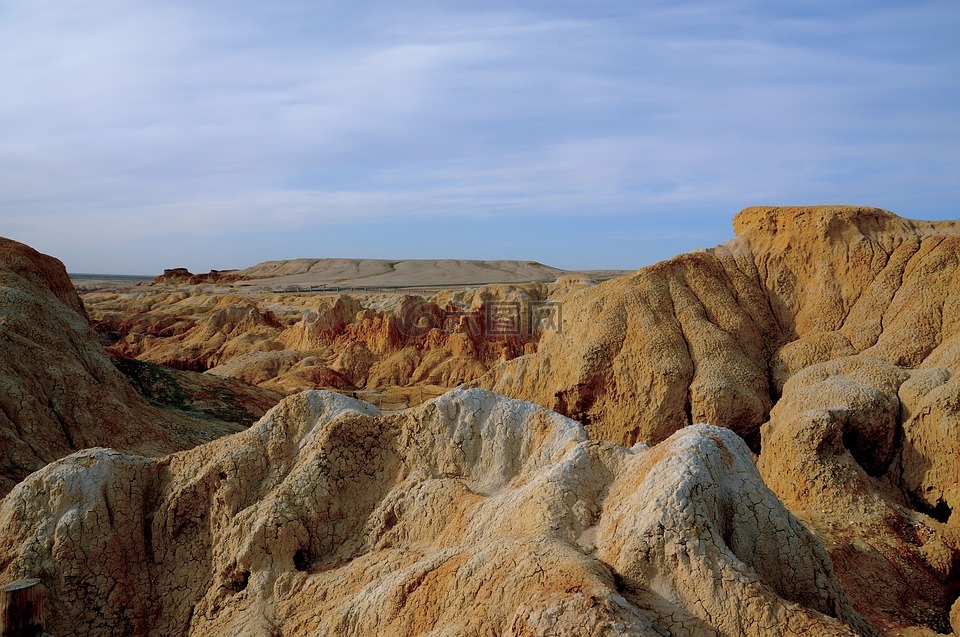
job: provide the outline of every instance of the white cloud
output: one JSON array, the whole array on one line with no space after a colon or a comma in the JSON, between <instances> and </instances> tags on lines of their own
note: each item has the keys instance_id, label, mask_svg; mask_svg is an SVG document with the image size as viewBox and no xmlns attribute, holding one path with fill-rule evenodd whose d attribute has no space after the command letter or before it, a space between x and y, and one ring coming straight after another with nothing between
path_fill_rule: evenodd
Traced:
<instances>
[{"instance_id":1,"label":"white cloud","mask_svg":"<svg viewBox=\"0 0 960 637\"><path fill-rule=\"evenodd\" d=\"M405 217L415 221L458 215L536 220L545 215L677 214L701 208L729 210L761 200L888 199L863 203L909 202L912 195L938 211L957 199L960 167L960 44L943 50L943 34L960 14L952 5L933 1L898 11L813 5L793 14L751 2L553 4L535 8L493 3L441 7L413 4L339 7L299 2L258 4L107 1L64 3L18 0L0 8L0 200L0 231L28 238L62 236L95 251L98 240L218 234Z\"/></svg>"}]
</instances>

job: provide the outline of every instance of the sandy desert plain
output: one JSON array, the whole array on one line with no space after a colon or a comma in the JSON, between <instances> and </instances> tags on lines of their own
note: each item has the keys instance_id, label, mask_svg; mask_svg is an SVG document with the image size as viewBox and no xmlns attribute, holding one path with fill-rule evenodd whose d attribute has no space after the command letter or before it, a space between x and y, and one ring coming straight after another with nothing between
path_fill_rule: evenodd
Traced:
<instances>
[{"instance_id":1,"label":"sandy desert plain","mask_svg":"<svg viewBox=\"0 0 960 637\"><path fill-rule=\"evenodd\" d=\"M12 240L0 238L0 585L28 581L44 612L31 614L15 591L3 591L3 622L40 621L48 635L602 636L941 635L960 633L960 221L916 222L873 207L748 207L735 216L730 241L633 271L564 272L535 262L301 259L204 274L174 268L152 280L69 278L61 262Z\"/></svg>"}]
</instances>

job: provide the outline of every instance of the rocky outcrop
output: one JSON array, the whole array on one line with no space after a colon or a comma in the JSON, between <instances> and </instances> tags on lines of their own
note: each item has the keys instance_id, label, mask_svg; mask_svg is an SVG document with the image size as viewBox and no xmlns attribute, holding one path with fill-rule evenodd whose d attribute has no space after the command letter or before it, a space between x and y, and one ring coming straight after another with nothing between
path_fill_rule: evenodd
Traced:
<instances>
[{"instance_id":1,"label":"rocky outcrop","mask_svg":"<svg viewBox=\"0 0 960 637\"><path fill-rule=\"evenodd\" d=\"M738 432L759 455L759 467L768 486L824 541L852 600L880 626L893 634L908 627L949 633L949 609L960 592L960 490L957 404L960 399L960 223L910 221L879 209L846 207L779 208L744 209L733 222L738 237L716 248L684 255L565 297L563 332L545 334L536 353L496 366L480 383L498 392L535 401L584 421L591 436L626 443L663 440L691 422L708 421Z\"/></svg>"},{"instance_id":2,"label":"rocky outcrop","mask_svg":"<svg viewBox=\"0 0 960 637\"><path fill-rule=\"evenodd\" d=\"M224 270L226 271L213 270L205 274L194 274L185 268L173 268L164 270L163 274L159 275L152 280L152 284L198 285L202 283L227 283L242 280L243 277L236 274L237 270Z\"/></svg>"},{"instance_id":3,"label":"rocky outcrop","mask_svg":"<svg viewBox=\"0 0 960 637\"><path fill-rule=\"evenodd\" d=\"M508 635L873 635L873 629L851 607L822 547L764 485L743 442L729 430L710 426L685 428L654 448L588 440L580 424L536 406L477 390L458 390L413 410L384 416L370 405L328 392L308 392L286 399L250 430L157 460L97 448L79 452L32 475L0 503L0 568L5 577L38 576L50 590L54 634L249 635L491 634Z\"/></svg>"},{"instance_id":4,"label":"rocky outcrop","mask_svg":"<svg viewBox=\"0 0 960 637\"><path fill-rule=\"evenodd\" d=\"M152 282L155 284L162 283L186 283L191 277L196 276L186 268L170 268L164 269L163 273L154 278Z\"/></svg>"},{"instance_id":5,"label":"rocky outcrop","mask_svg":"<svg viewBox=\"0 0 960 637\"><path fill-rule=\"evenodd\" d=\"M116 342L147 357L168 351L222 365L215 370L290 392L321 385L369 396L368 389L394 385L454 386L478 378L483 387L538 403L583 422L594 443L582 443L587 456L561 506L545 504L514 465L496 465L509 476L495 488L464 478L463 468L415 470L409 456L379 436L434 422L427 412L349 417L378 423L369 445L390 450L388 456L362 456L373 472L348 479L352 492L326 482L316 491L363 504L363 524L338 509L329 540L359 538L344 551L317 542L311 529L329 523L308 515L312 500L274 493L278 483L243 482L243 493L269 494L273 515L295 520L294 579L269 580L253 557L238 558L229 586L212 576L190 598L197 609L189 623L196 630L314 630L366 632L374 624L414 633L491 624L491 604L507 605L519 623L493 624L500 634L538 626L508 602L515 595L545 602L537 617L589 619L566 630L586 633L609 620L617 631L742 634L748 617L769 632L774 624L787 634L869 629L849 610L851 603L886 635L947 634L956 623L960 578L960 468L957 424L960 420L960 222L914 222L875 208L834 207L745 209L733 221L737 237L716 248L687 254L597 286L572 277L562 281L445 292L432 298L375 296L307 304L293 296L227 297L219 292L145 288L118 301L131 327ZM533 301L562 301L563 330L524 338L486 338L487 303L507 300L528 317ZM795 517L766 516L771 503L727 495L747 453L731 432L747 443L765 482ZM525 563L528 539L553 551L540 593L521 588L512 566ZM295 619L304 598L330 600L333 586L352 587L355 597L325 605L319 618ZM496 595L470 588L471 607L462 602L463 565L495 584ZM182 474L158 471L148 502L163 502ZM431 520L430 505L444 512L427 536L400 522L409 511ZM575 594L586 589L612 614L594 617ZM402 484L418 496L395 496L404 506L387 512L378 508ZM581 506L598 520L579 527L564 516ZM320 475L349 476L328 464L343 453L324 451ZM495 501L502 517L479 517L457 494L483 510ZM261 582L249 598L208 592L249 586ZM661 474L674 481L670 495L644 480ZM693 516L695 533L676 520L678 506ZM377 535L365 525L380 520L397 534ZM422 563L437 550L456 561ZM271 620L262 626L247 618L248 608ZM98 305L95 319L122 326ZM562 485L550 462L534 464ZM576 585L557 591L569 573L579 573ZM264 538L255 550L284 554ZM360 492L376 482L377 496L366 502ZM519 542L519 553L502 548L503 538ZM282 462L284 476L306 455ZM266 537L285 537L280 527L267 525ZM199 562L219 565L211 547ZM781 552L783 568L761 557ZM576 494L600 484L593 500ZM523 493L526 510L507 493ZM416 413L421 425L399 425ZM736 493L753 492L747 477ZM724 430L688 426L707 421ZM206 486L202 503L220 486ZM242 510L260 511L248 498ZM732 465L714 464L730 453ZM682 465L684 473L658 473ZM516 445L533 444L517 433Z\"/></svg>"},{"instance_id":6,"label":"rocky outcrop","mask_svg":"<svg viewBox=\"0 0 960 637\"><path fill-rule=\"evenodd\" d=\"M960 300L956 279L960 223L910 221L879 209L850 207L775 208L747 208L733 220L737 238L715 248L686 254L576 293L565 298L562 333L544 333L535 355L522 357L493 369L481 384L500 393L535 401L583 421L594 436L626 443L663 440L679 427L702 420L731 428L756 445L757 434L788 377L811 364L861 352L903 367L917 367L942 344L940 355L956 360L957 323L952 310Z\"/></svg>"},{"instance_id":7,"label":"rocky outcrop","mask_svg":"<svg viewBox=\"0 0 960 637\"><path fill-rule=\"evenodd\" d=\"M131 293L131 303L125 303L122 311L94 314L94 324L100 334L111 336L105 343L112 354L129 358L135 358L175 368L201 372L234 356L252 351L272 351L284 348L276 339L285 326L270 310L260 308L255 301L238 295L218 293L212 294L162 291L150 295L138 290ZM116 298L118 294L105 294L106 298Z\"/></svg>"},{"instance_id":8,"label":"rocky outcrop","mask_svg":"<svg viewBox=\"0 0 960 637\"><path fill-rule=\"evenodd\" d=\"M763 447L758 464L761 474L785 505L812 529L829 550L839 577L853 600L882 628L892 634L906 626L922 626L939 633L950 633L949 609L960 592L960 541L956 518L941 498L956 485L956 445L929 433L921 435L930 464L917 457L916 447L903 437L905 432L918 430L912 417L901 427L900 414L910 403L915 410L922 383L933 393L927 370L911 371L861 354L808 367L791 378L762 432ZM912 397L902 402L898 395L906 397L903 387L911 387ZM920 474L923 482L911 481Z\"/></svg>"},{"instance_id":9,"label":"rocky outcrop","mask_svg":"<svg viewBox=\"0 0 960 637\"><path fill-rule=\"evenodd\" d=\"M126 380L100 346L82 304L60 262L12 240L0 238L0 444L0 492L5 493L32 471L81 448L108 445L133 453L157 456L240 430L239 424L158 408L147 403Z\"/></svg>"},{"instance_id":10,"label":"rocky outcrop","mask_svg":"<svg viewBox=\"0 0 960 637\"><path fill-rule=\"evenodd\" d=\"M282 399L281 395L235 379L184 371L132 359L114 358L113 362L117 368L148 402L163 409L180 412L188 417L225 422L240 428L249 427Z\"/></svg>"},{"instance_id":11,"label":"rocky outcrop","mask_svg":"<svg viewBox=\"0 0 960 637\"><path fill-rule=\"evenodd\" d=\"M183 369L242 379L285 394L315 388L376 390L394 386L440 385L450 387L477 379L496 363L535 350L545 321L530 308L547 300L551 287L538 282L518 285L496 285L437 293L432 300L420 296L403 294L356 297L348 295L240 295L212 289L178 289L172 292L169 286L143 286L124 292L95 292L86 296L96 328L108 350L116 355ZM487 310L492 307L509 311L513 330L490 334ZM578 283L566 282L556 293L569 293Z\"/></svg>"},{"instance_id":12,"label":"rocky outcrop","mask_svg":"<svg viewBox=\"0 0 960 637\"><path fill-rule=\"evenodd\" d=\"M308 312L304 314L302 320L279 336L279 340L291 349L308 350L315 349L328 343L341 334L363 309L359 301L347 295L338 295L329 306L321 306L317 312Z\"/></svg>"},{"instance_id":13,"label":"rocky outcrop","mask_svg":"<svg viewBox=\"0 0 960 637\"><path fill-rule=\"evenodd\" d=\"M103 337L131 356L186 361L288 393L320 386L369 397L392 411L425 399L424 391L480 378L484 387L541 403L541 408L478 390L458 390L419 408L387 413L341 396L316 391L288 398L248 431L160 459L136 456L156 449L87 450L52 464L22 482L0 505L0 567L7 578L41 577L57 599L60 632L158 634L758 634L875 634L934 635L956 629L960 588L960 435L960 319L960 224L909 221L875 208L747 208L735 218L736 238L714 249L694 252L597 286L580 279L445 292L431 298L373 295L360 298L238 294L163 286L89 295ZM533 302L562 301L563 329L529 339L486 335L489 304L504 301L520 309L520 327L530 332ZM64 322L83 323L83 307L56 276L13 266L18 287L61 307ZM136 403L132 421L172 405L228 415L231 398L185 403L167 379L138 384L152 404ZM49 323L30 337L58 352L79 351L86 366L89 335L63 340L64 325ZM39 383L20 390L53 407L82 401ZM14 377L45 378L25 355ZM107 397L130 387L103 371ZM543 407L583 420L584 427Z\"/></svg>"}]
</instances>

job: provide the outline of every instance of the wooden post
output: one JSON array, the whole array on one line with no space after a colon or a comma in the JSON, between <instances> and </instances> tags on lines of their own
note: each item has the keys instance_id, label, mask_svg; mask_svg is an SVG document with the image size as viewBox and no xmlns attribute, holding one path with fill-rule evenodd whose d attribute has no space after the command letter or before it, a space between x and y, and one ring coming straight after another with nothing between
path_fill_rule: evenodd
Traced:
<instances>
[{"instance_id":1,"label":"wooden post","mask_svg":"<svg viewBox=\"0 0 960 637\"><path fill-rule=\"evenodd\" d=\"M39 579L23 579L0 588L0 637L35 637L41 635L45 628L44 616L47 591Z\"/></svg>"}]
</instances>

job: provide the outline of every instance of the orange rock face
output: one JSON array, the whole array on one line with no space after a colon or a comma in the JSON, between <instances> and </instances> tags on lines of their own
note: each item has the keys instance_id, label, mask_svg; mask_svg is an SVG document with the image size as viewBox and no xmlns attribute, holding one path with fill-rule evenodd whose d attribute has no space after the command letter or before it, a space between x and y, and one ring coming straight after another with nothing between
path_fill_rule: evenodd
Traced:
<instances>
[{"instance_id":1,"label":"orange rock face","mask_svg":"<svg viewBox=\"0 0 960 637\"><path fill-rule=\"evenodd\" d=\"M85 295L93 321L110 353L169 366L241 379L285 394L320 387L342 390L376 390L396 386L454 386L477 379L496 363L534 350L540 334L526 325L529 303L543 301L551 293L546 284L484 286L474 291L439 292L433 300L411 295L379 295L362 299L344 294L333 296L250 293L236 294L224 288L180 286L139 286L125 292L96 292ZM514 333L489 334L485 307L505 301L523 320Z\"/></svg>"},{"instance_id":2,"label":"orange rock face","mask_svg":"<svg viewBox=\"0 0 960 637\"><path fill-rule=\"evenodd\" d=\"M942 633L949 632L949 609L960 591L960 487L960 392L960 223L908 221L883 210L846 207L744 209L733 222L738 237L716 248L684 255L567 297L563 332L544 336L536 352L493 368L481 384L501 393L538 402L585 422L590 436L624 443L661 441L689 423L708 422L736 430L758 454L762 476L789 508L811 526L832 552L839 575L857 605L888 630L917 625Z\"/></svg>"},{"instance_id":3,"label":"orange rock face","mask_svg":"<svg viewBox=\"0 0 960 637\"><path fill-rule=\"evenodd\" d=\"M657 441L691 422L710 422L730 427L749 440L756 435L789 376L810 364L862 352L910 369L946 356L953 361L958 323L951 311L959 301L955 280L960 224L913 222L878 209L827 207L823 208L749 208L735 217L736 239L715 248L682 255L569 296L565 301L563 331L544 334L535 356L523 357L491 371L483 384L507 395L528 398L585 421L595 436L630 443L636 440Z\"/></svg>"}]
</instances>

